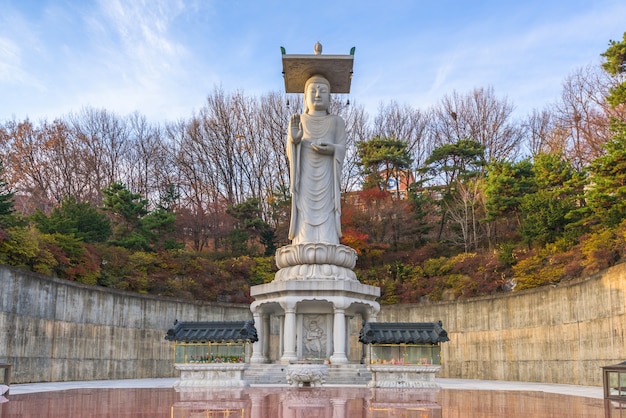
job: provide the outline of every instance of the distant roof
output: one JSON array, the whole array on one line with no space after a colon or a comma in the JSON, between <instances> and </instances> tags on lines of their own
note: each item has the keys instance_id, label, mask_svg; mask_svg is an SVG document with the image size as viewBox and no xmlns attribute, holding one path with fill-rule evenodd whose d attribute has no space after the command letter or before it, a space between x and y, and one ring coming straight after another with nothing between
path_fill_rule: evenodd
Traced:
<instances>
[{"instance_id":1,"label":"distant roof","mask_svg":"<svg viewBox=\"0 0 626 418\"><path fill-rule=\"evenodd\" d=\"M171 341L194 342L240 342L245 341L254 342L258 341L257 332L253 320L243 321L202 322L180 322L176 320L174 323L174 327L168 330L165 339Z\"/></svg>"},{"instance_id":2,"label":"distant roof","mask_svg":"<svg viewBox=\"0 0 626 418\"><path fill-rule=\"evenodd\" d=\"M437 322L421 323L391 323L365 322L360 332L359 341L366 344L434 344L449 341L447 333L442 327L441 321Z\"/></svg>"}]
</instances>

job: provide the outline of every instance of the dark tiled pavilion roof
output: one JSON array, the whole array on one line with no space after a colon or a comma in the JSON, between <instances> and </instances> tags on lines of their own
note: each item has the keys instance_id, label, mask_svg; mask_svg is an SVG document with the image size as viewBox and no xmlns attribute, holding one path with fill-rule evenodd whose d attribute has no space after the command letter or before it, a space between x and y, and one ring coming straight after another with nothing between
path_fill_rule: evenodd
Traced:
<instances>
[{"instance_id":1,"label":"dark tiled pavilion roof","mask_svg":"<svg viewBox=\"0 0 626 418\"><path fill-rule=\"evenodd\" d=\"M245 341L254 342L258 341L257 332L254 326L254 320L242 321L201 322L179 322L177 319L174 323L174 327L168 330L165 339L170 341L185 342L240 342Z\"/></svg>"},{"instance_id":2,"label":"dark tiled pavilion roof","mask_svg":"<svg viewBox=\"0 0 626 418\"><path fill-rule=\"evenodd\" d=\"M434 344L449 341L447 333L442 327L441 321L437 322L423 323L389 323L365 322L359 336L359 341L366 344Z\"/></svg>"}]
</instances>

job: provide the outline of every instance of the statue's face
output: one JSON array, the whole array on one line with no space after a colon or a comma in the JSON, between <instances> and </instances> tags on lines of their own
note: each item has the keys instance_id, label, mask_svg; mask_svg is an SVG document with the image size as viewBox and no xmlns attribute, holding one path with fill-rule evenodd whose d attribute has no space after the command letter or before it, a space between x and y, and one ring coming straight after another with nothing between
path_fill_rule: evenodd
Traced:
<instances>
[{"instance_id":1,"label":"statue's face","mask_svg":"<svg viewBox=\"0 0 626 418\"><path fill-rule=\"evenodd\" d=\"M309 83L307 89L305 93L306 97L306 104L308 109L315 110L328 110L330 103L330 91L329 87L325 82L316 80Z\"/></svg>"}]
</instances>

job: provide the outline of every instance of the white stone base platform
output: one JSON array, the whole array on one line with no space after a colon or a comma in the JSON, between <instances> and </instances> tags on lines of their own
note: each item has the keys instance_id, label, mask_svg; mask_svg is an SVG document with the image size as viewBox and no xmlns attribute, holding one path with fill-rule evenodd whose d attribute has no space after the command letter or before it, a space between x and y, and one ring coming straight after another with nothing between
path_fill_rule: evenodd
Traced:
<instances>
[{"instance_id":1,"label":"white stone base platform","mask_svg":"<svg viewBox=\"0 0 626 418\"><path fill-rule=\"evenodd\" d=\"M227 388L248 387L249 385L243 376L248 365L244 363L190 363L182 364L178 363L173 366L182 373L179 380L173 386L178 388L187 387L202 387Z\"/></svg>"},{"instance_id":2,"label":"white stone base platform","mask_svg":"<svg viewBox=\"0 0 626 418\"><path fill-rule=\"evenodd\" d=\"M372 374L372 379L367 387L378 388L439 388L440 386L435 380L435 374L440 371L441 366L395 365L371 365L370 370Z\"/></svg>"}]
</instances>

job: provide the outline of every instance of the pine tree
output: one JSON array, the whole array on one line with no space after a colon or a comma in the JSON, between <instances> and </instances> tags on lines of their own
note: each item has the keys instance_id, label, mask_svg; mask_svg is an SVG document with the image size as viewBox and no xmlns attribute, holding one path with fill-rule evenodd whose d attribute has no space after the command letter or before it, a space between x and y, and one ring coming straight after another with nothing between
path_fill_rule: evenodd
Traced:
<instances>
[{"instance_id":1,"label":"pine tree","mask_svg":"<svg viewBox=\"0 0 626 418\"><path fill-rule=\"evenodd\" d=\"M626 33L625 31L622 42L618 42L613 40L609 42L609 47L605 52L601 54L606 60L602 65L606 72L617 79L617 84L610 89L610 93L607 97L607 100L612 107L617 107L618 105L626 103L626 81L624 81L624 77L626 74Z\"/></svg>"},{"instance_id":2,"label":"pine tree","mask_svg":"<svg viewBox=\"0 0 626 418\"><path fill-rule=\"evenodd\" d=\"M6 226L9 221L12 217L14 210L14 193L9 191L8 187L2 176L4 170L3 165L1 160L0 163L0 226Z\"/></svg>"}]
</instances>

